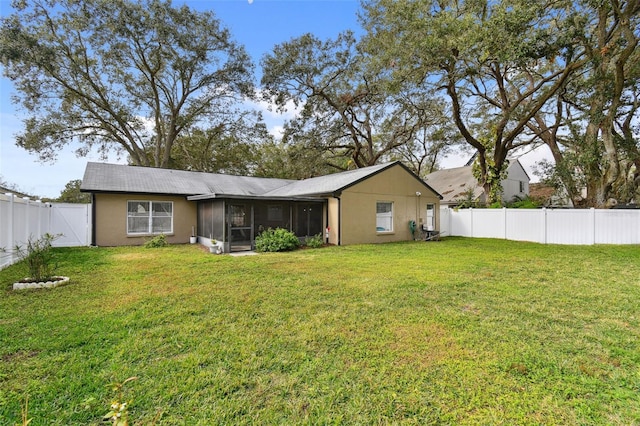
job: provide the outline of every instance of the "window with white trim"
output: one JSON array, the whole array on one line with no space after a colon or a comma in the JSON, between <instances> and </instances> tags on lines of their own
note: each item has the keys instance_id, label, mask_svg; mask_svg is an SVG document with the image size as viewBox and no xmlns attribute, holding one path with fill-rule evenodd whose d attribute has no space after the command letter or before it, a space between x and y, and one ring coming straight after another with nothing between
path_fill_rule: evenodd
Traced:
<instances>
[{"instance_id":1,"label":"window with white trim","mask_svg":"<svg viewBox=\"0 0 640 426\"><path fill-rule=\"evenodd\" d=\"M164 201L163 202L147 201L128 201L127 206L127 234L167 234L173 232L173 203Z\"/></svg>"},{"instance_id":2,"label":"window with white trim","mask_svg":"<svg viewBox=\"0 0 640 426\"><path fill-rule=\"evenodd\" d=\"M376 232L393 232L393 202L376 202Z\"/></svg>"}]
</instances>

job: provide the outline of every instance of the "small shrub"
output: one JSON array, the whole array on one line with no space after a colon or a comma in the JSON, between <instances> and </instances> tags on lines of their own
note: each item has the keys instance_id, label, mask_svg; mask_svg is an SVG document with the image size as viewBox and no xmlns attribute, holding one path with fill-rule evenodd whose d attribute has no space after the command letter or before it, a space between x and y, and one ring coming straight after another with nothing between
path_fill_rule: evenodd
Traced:
<instances>
[{"instance_id":1,"label":"small shrub","mask_svg":"<svg viewBox=\"0 0 640 426\"><path fill-rule=\"evenodd\" d=\"M168 246L169 244L164 234L160 234L147 241L144 245L145 248L156 248Z\"/></svg>"},{"instance_id":2,"label":"small shrub","mask_svg":"<svg viewBox=\"0 0 640 426\"><path fill-rule=\"evenodd\" d=\"M260 234L256 239L256 251L261 252L274 252L289 251L299 248L300 243L297 237L291 232L281 228L274 229L270 228Z\"/></svg>"},{"instance_id":3,"label":"small shrub","mask_svg":"<svg viewBox=\"0 0 640 426\"><path fill-rule=\"evenodd\" d=\"M57 266L54 261L54 256L52 250L52 242L60 236L47 233L37 239L29 238L27 242L26 246L17 246L13 249L20 259L26 262L29 272L29 278L35 282L51 281Z\"/></svg>"},{"instance_id":4,"label":"small shrub","mask_svg":"<svg viewBox=\"0 0 640 426\"><path fill-rule=\"evenodd\" d=\"M516 196L511 203L508 203L507 206L509 208L515 208L532 209L539 208L540 204L535 200L531 199L529 196L521 197Z\"/></svg>"},{"instance_id":5,"label":"small shrub","mask_svg":"<svg viewBox=\"0 0 640 426\"><path fill-rule=\"evenodd\" d=\"M321 233L314 236L308 237L305 240L305 245L310 248L319 248L323 246L323 242L322 235Z\"/></svg>"}]
</instances>

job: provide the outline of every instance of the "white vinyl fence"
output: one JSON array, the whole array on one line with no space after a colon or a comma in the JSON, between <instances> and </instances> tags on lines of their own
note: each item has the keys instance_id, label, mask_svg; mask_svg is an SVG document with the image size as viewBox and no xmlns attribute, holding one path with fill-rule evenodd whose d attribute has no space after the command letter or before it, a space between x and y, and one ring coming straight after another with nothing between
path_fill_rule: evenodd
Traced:
<instances>
[{"instance_id":1,"label":"white vinyl fence","mask_svg":"<svg viewBox=\"0 0 640 426\"><path fill-rule=\"evenodd\" d=\"M536 242L544 244L561 244L582 245L605 244L640 244L640 210L608 209L464 209L456 210L445 207L441 208L440 226L442 235L501 239Z\"/></svg>"},{"instance_id":2,"label":"white vinyl fence","mask_svg":"<svg viewBox=\"0 0 640 426\"><path fill-rule=\"evenodd\" d=\"M90 245L91 213L91 204L43 203L17 197L12 194L0 194L0 249L4 248L6 252L0 254L0 269L13 263L17 260L11 250L18 245L23 245L31 238L36 239L46 233L63 234L52 243L57 247L84 246Z\"/></svg>"}]
</instances>

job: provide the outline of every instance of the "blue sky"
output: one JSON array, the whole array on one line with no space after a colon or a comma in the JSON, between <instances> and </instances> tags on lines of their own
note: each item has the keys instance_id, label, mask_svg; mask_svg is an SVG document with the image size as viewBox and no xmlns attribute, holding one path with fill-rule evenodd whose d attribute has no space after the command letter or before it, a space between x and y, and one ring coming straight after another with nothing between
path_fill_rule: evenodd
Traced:
<instances>
[{"instance_id":1,"label":"blue sky","mask_svg":"<svg viewBox=\"0 0 640 426\"><path fill-rule=\"evenodd\" d=\"M277 44L309 32L322 39L335 38L340 32L349 29L359 33L360 29L357 17L360 6L359 0L250 0L214 0L174 0L174 5L185 3L197 10L212 10L231 31L236 41L243 44L256 63L256 74L260 72L259 64L260 58ZM56 198L69 180L82 179L86 162L99 160L96 153L78 159L71 146L59 153L55 163L41 163L35 155L15 146L14 135L21 130L20 113L16 105L11 103L12 84L9 80L0 76L0 176L3 180L15 185L22 191L36 196ZM264 110L264 119L273 131L281 126L283 117ZM11 14L10 0L0 0L0 16ZM462 166L466 160L454 157L442 163L446 167ZM522 162L533 179L530 165L534 160ZM126 161L112 156L109 161Z\"/></svg>"},{"instance_id":2,"label":"blue sky","mask_svg":"<svg viewBox=\"0 0 640 426\"><path fill-rule=\"evenodd\" d=\"M198 10L213 10L221 21L230 29L236 41L242 43L254 60L258 73L260 58L271 50L274 45L309 32L323 39L332 38L347 29L358 31L357 12L360 8L359 0L253 0L251 4L246 0L191 0L184 3ZM14 145L14 134L21 130L20 113L16 105L11 103L12 84L8 79L0 76L0 175L4 181L17 185L19 189L27 193L44 197L57 197L68 181L82 178L86 161L98 161L98 154L77 158L70 147L60 152L55 163L40 163L37 157ZM265 119L272 128L281 125L282 117L266 112ZM11 13L10 0L0 0L0 15L5 16ZM174 0L174 5L183 4L178 0Z\"/></svg>"}]
</instances>

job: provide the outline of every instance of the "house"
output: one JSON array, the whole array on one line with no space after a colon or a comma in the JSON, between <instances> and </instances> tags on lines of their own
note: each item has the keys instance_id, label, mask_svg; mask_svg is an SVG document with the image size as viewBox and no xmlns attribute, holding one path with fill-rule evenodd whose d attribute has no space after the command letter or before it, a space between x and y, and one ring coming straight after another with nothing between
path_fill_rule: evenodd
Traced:
<instances>
[{"instance_id":1,"label":"house","mask_svg":"<svg viewBox=\"0 0 640 426\"><path fill-rule=\"evenodd\" d=\"M211 245L213 241L220 242L226 252L252 249L257 235L264 229L280 227L292 231L300 238L322 234L328 243L339 245L413 240L410 221L434 230L440 229L438 213L441 196L399 161L302 180L291 180L228 175L91 162L87 164L80 191L91 193L93 217L92 244L100 246L140 245L150 236L164 233L170 243L186 243L194 230L202 244Z\"/></svg>"},{"instance_id":2,"label":"house","mask_svg":"<svg viewBox=\"0 0 640 426\"><path fill-rule=\"evenodd\" d=\"M441 203L444 206L454 207L467 200L472 201L481 205L485 204L487 200L482 187L478 183L477 179L473 176L472 165L468 164L462 167L441 170L431 173L425 177L425 181L433 188L443 196ZM504 201L512 201L515 197L522 198L528 196L530 178L519 161L515 159L510 161L507 171L507 177L502 182Z\"/></svg>"},{"instance_id":3,"label":"house","mask_svg":"<svg viewBox=\"0 0 640 426\"><path fill-rule=\"evenodd\" d=\"M17 190L2 186L0 186L0 194L12 194L17 197L22 198L26 198L35 199L39 198L28 194L18 191Z\"/></svg>"}]
</instances>

